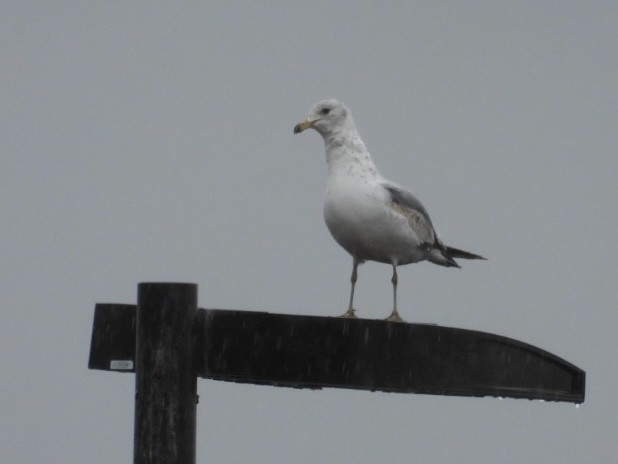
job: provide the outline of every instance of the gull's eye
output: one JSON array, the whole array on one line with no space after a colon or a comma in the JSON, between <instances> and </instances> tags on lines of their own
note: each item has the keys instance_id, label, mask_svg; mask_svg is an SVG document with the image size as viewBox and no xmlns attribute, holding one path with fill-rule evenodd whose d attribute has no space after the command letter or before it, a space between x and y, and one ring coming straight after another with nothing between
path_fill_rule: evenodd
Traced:
<instances>
[{"instance_id":1,"label":"gull's eye","mask_svg":"<svg viewBox=\"0 0 618 464\"><path fill-rule=\"evenodd\" d=\"M324 115L328 115L331 110L330 108L326 107L321 109L320 113Z\"/></svg>"}]
</instances>

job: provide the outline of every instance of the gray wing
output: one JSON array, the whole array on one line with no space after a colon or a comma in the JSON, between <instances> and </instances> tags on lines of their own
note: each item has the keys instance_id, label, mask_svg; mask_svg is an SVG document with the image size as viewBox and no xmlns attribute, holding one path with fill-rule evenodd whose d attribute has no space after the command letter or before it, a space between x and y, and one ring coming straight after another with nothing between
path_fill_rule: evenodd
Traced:
<instances>
[{"instance_id":1,"label":"gray wing","mask_svg":"<svg viewBox=\"0 0 618 464\"><path fill-rule=\"evenodd\" d=\"M410 192L390 183L382 183L383 187L390 193L393 208L398 211L406 217L410 226L420 240L432 249L437 243L435 231L428 213L419 200Z\"/></svg>"}]
</instances>

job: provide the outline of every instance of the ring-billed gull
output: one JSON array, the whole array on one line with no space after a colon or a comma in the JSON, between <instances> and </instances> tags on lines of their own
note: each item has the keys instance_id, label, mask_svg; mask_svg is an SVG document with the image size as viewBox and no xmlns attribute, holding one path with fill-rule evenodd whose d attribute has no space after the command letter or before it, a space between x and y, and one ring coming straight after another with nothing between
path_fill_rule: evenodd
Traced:
<instances>
[{"instance_id":1,"label":"ring-billed gull","mask_svg":"<svg viewBox=\"0 0 618 464\"><path fill-rule=\"evenodd\" d=\"M368 260L391 264L393 271L391 280L393 287L393 310L387 320L402 321L397 309L397 266L426 260L447 267L460 267L453 258L486 259L478 255L444 245L438 236L427 211L413 194L381 176L357 130L349 109L338 100L328 99L318 103L311 109L308 117L293 128L295 134L310 128L314 129L323 137L328 167L328 177L324 207L324 218L330 232L336 241L353 256L349 305L343 317L356 317L353 302L358 265Z\"/></svg>"}]
</instances>

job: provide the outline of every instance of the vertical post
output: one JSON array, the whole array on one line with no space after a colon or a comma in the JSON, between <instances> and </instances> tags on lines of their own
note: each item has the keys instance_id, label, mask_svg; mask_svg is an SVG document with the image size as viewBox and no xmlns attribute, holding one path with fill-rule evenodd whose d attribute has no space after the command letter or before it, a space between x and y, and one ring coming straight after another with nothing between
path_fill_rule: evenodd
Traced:
<instances>
[{"instance_id":1,"label":"vertical post","mask_svg":"<svg viewBox=\"0 0 618 464\"><path fill-rule=\"evenodd\" d=\"M197 312L197 285L181 283L139 283L138 288L138 299L136 323L136 384L134 450L134 464L195 464L195 454L197 379L193 363L193 329L195 316Z\"/></svg>"}]
</instances>

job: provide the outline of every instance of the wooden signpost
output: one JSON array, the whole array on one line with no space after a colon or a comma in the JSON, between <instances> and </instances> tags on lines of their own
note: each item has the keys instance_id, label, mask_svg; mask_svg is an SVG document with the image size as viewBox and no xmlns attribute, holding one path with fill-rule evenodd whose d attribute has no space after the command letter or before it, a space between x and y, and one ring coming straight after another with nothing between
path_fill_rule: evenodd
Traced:
<instances>
[{"instance_id":1,"label":"wooden signpost","mask_svg":"<svg viewBox=\"0 0 618 464\"><path fill-rule=\"evenodd\" d=\"M555 355L516 340L483 332L430 325L371 320L277 314L262 312L197 308L197 286L193 284L143 283L138 285L138 305L96 304L89 363L89 369L136 373L135 439L134 464L193 464L195 460L196 377L219 380L288 387L318 389L326 387L360 389L375 391L445 395L506 397L583 403L585 394L585 372Z\"/></svg>"}]
</instances>

